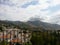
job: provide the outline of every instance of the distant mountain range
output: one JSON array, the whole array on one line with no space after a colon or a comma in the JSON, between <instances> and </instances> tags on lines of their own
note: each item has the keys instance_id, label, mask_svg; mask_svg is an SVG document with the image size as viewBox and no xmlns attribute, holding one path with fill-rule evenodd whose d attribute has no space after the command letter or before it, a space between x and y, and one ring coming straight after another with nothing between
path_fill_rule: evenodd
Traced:
<instances>
[{"instance_id":1,"label":"distant mountain range","mask_svg":"<svg viewBox=\"0 0 60 45\"><path fill-rule=\"evenodd\" d=\"M35 21L28 21L28 23L34 26L41 27L42 27L47 30L60 30L60 25L56 24L52 24L44 22L37 20L33 20Z\"/></svg>"},{"instance_id":2,"label":"distant mountain range","mask_svg":"<svg viewBox=\"0 0 60 45\"><path fill-rule=\"evenodd\" d=\"M14 26L19 26L17 27L24 28L22 27L27 28L33 27L32 28L37 27L44 28L42 29L49 30L60 30L60 25L56 24L52 24L40 21L41 20L34 20L32 21L30 20L26 22L16 21L10 21L4 20L0 20L0 27L2 24Z\"/></svg>"}]
</instances>

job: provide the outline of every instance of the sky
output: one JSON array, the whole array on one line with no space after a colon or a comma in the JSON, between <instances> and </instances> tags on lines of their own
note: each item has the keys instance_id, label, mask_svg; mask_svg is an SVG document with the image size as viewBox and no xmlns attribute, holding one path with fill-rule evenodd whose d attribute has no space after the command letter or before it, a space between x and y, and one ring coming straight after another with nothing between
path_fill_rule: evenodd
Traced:
<instances>
[{"instance_id":1,"label":"sky","mask_svg":"<svg viewBox=\"0 0 60 45\"><path fill-rule=\"evenodd\" d=\"M42 21L50 23L59 24L60 24L60 0L0 0L0 20L6 20L19 21L26 21L30 19L30 17L39 17L43 19Z\"/></svg>"}]
</instances>

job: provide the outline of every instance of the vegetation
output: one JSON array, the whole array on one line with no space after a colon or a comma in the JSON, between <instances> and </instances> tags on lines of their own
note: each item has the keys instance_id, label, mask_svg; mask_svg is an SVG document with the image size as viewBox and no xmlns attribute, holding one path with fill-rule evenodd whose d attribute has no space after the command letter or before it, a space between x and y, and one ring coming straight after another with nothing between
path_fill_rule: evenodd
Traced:
<instances>
[{"instance_id":1,"label":"vegetation","mask_svg":"<svg viewBox=\"0 0 60 45\"><path fill-rule=\"evenodd\" d=\"M8 45L8 42L4 41L2 41L1 43L0 41L0 45Z\"/></svg>"},{"instance_id":2,"label":"vegetation","mask_svg":"<svg viewBox=\"0 0 60 45\"><path fill-rule=\"evenodd\" d=\"M2 31L2 26L0 26L0 31Z\"/></svg>"},{"instance_id":3,"label":"vegetation","mask_svg":"<svg viewBox=\"0 0 60 45\"><path fill-rule=\"evenodd\" d=\"M60 36L59 32L57 35L56 32L51 33L50 31L50 33L46 32L33 32L31 40L32 44L33 45L60 45L59 39L60 41L59 34Z\"/></svg>"},{"instance_id":4,"label":"vegetation","mask_svg":"<svg viewBox=\"0 0 60 45\"><path fill-rule=\"evenodd\" d=\"M24 43L24 45L60 45L60 33L55 31L54 32L50 31L45 31L43 32L39 31L36 31L32 32L32 36L31 34L32 37L30 41L31 42ZM0 45L7 45L7 42L5 41L1 42L0 41Z\"/></svg>"},{"instance_id":5,"label":"vegetation","mask_svg":"<svg viewBox=\"0 0 60 45\"><path fill-rule=\"evenodd\" d=\"M32 43L30 42L26 42L28 43L24 43L23 45L32 45Z\"/></svg>"},{"instance_id":6,"label":"vegetation","mask_svg":"<svg viewBox=\"0 0 60 45\"><path fill-rule=\"evenodd\" d=\"M32 37L30 41L30 42L25 43L24 45L60 45L60 33L56 33L56 31L51 32L53 31L47 31L44 29L42 28L44 27L36 27L25 24L27 23L17 22L3 22L5 23L0 22L0 30L2 31L1 23L2 25L3 23L3 26L8 27L12 28L11 27L15 28L15 27L19 28L23 30L32 30L32 36L31 34ZM0 41L0 45L6 45L8 43L6 41L2 41L1 43ZM38 24L38 23L34 23L39 25L40 24L42 24L40 23ZM50 27L49 29L51 30ZM58 30L58 32L59 32L59 31Z\"/></svg>"}]
</instances>

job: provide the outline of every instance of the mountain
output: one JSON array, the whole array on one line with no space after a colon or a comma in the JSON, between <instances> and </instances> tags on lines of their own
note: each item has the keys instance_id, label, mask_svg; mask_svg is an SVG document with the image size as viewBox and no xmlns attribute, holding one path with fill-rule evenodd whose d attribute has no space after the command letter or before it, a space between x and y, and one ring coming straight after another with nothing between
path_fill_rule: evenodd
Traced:
<instances>
[{"instance_id":1,"label":"mountain","mask_svg":"<svg viewBox=\"0 0 60 45\"><path fill-rule=\"evenodd\" d=\"M60 30L60 25L56 24L52 24L40 21L39 19L35 20L32 21L30 19L27 23L37 27L42 27L47 30Z\"/></svg>"},{"instance_id":2,"label":"mountain","mask_svg":"<svg viewBox=\"0 0 60 45\"><path fill-rule=\"evenodd\" d=\"M3 23L6 27L17 27L22 29L35 30L60 30L60 25L56 24L52 24L44 22L42 22L42 21L38 19L33 19L35 20L30 20L26 22L16 21L10 21L4 20L0 20L0 25L1 27Z\"/></svg>"},{"instance_id":3,"label":"mountain","mask_svg":"<svg viewBox=\"0 0 60 45\"><path fill-rule=\"evenodd\" d=\"M28 29L33 27L35 27L31 25L26 23L27 22L15 21L10 21L4 20L0 20L0 28L3 24L6 28L7 27L13 28L11 27L15 28L16 27L22 29Z\"/></svg>"}]
</instances>

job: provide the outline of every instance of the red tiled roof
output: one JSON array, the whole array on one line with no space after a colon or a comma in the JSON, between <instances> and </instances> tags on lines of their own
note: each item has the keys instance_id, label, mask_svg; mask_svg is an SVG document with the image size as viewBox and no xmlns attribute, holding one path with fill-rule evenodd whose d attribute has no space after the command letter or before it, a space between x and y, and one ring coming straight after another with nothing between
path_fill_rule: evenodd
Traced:
<instances>
[{"instance_id":1,"label":"red tiled roof","mask_svg":"<svg viewBox=\"0 0 60 45\"><path fill-rule=\"evenodd\" d=\"M7 38L10 38L11 36L9 33L8 35L4 35L0 36L0 38L5 38L3 39Z\"/></svg>"},{"instance_id":2,"label":"red tiled roof","mask_svg":"<svg viewBox=\"0 0 60 45\"><path fill-rule=\"evenodd\" d=\"M23 42L21 40L16 38L16 39L11 40L11 42Z\"/></svg>"}]
</instances>

